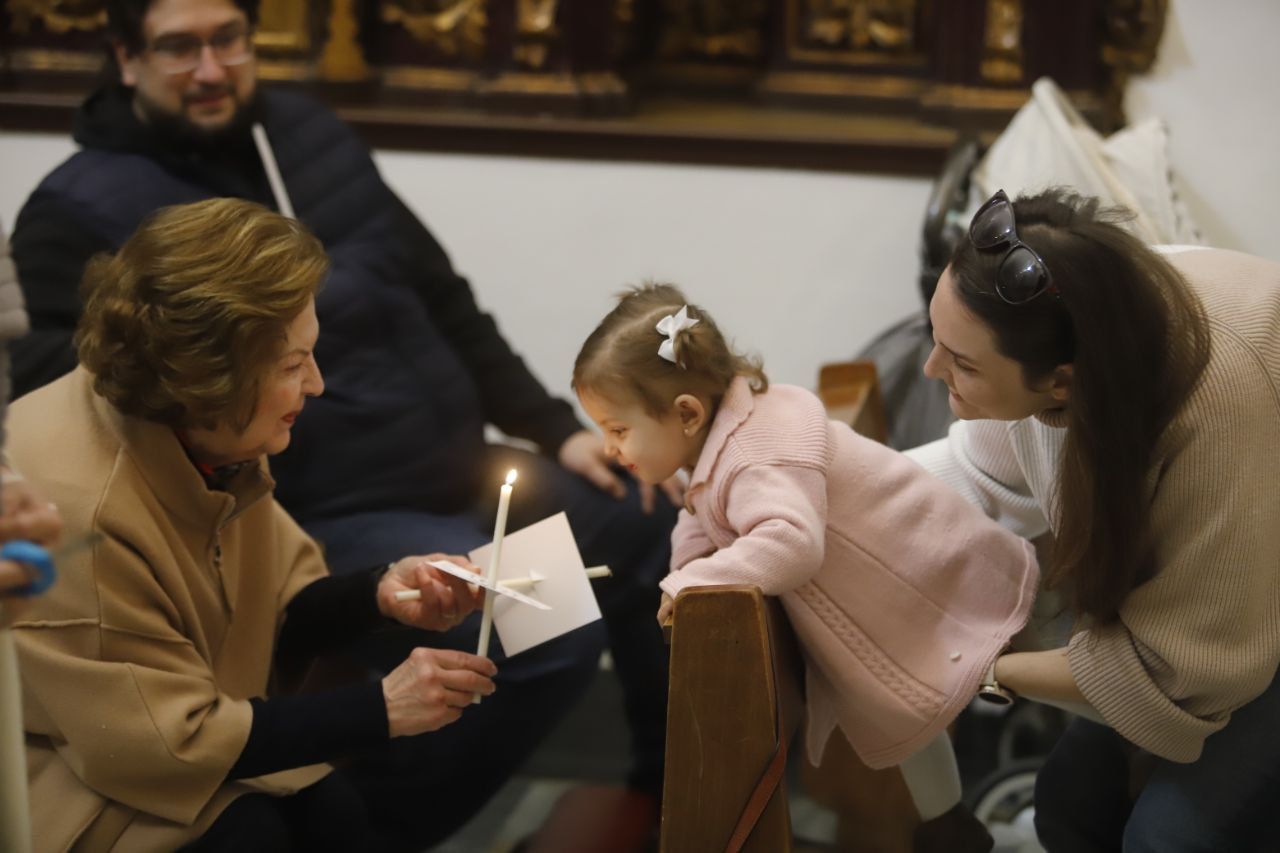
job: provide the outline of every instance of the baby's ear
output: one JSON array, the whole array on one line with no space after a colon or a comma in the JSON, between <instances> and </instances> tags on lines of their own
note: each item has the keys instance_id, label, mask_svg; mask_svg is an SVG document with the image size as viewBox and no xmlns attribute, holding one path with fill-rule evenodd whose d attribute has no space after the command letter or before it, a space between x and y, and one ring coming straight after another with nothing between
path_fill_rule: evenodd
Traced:
<instances>
[{"instance_id":1,"label":"baby's ear","mask_svg":"<svg viewBox=\"0 0 1280 853\"><path fill-rule=\"evenodd\" d=\"M675 413L680 420L685 435L692 436L705 426L708 418L708 409L696 395L688 394L681 394L675 399L674 404Z\"/></svg>"}]
</instances>

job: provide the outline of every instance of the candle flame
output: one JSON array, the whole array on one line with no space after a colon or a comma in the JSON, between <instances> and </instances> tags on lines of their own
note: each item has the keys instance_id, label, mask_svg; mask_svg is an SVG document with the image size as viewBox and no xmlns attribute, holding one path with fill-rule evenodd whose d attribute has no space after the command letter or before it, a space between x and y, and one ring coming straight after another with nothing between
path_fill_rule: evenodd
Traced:
<instances>
[{"instance_id":1,"label":"candle flame","mask_svg":"<svg viewBox=\"0 0 1280 853\"><path fill-rule=\"evenodd\" d=\"M510 469L506 476L505 483L508 485L513 485L517 477L517 471L514 469Z\"/></svg>"}]
</instances>

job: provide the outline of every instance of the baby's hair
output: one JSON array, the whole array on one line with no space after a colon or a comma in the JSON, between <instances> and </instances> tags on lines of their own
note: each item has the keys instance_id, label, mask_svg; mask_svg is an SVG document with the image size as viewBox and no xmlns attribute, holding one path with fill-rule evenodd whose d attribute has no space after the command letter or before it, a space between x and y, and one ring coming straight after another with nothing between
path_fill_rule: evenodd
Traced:
<instances>
[{"instance_id":1,"label":"baby's hair","mask_svg":"<svg viewBox=\"0 0 1280 853\"><path fill-rule=\"evenodd\" d=\"M641 402L648 414L660 417L668 413L675 398L683 393L691 393L708 401L715 410L735 377L746 376L754 393L766 391L769 383L759 360L741 356L729 346L712 318L700 307L689 303L683 293L674 285L649 282L619 294L619 303L601 322L584 343L574 365L573 388L578 394L587 391L618 400L622 394ZM675 364L659 355L659 347L666 337L655 328L664 317L674 314L687 305L687 316L698 323L677 333L674 344Z\"/></svg>"}]
</instances>

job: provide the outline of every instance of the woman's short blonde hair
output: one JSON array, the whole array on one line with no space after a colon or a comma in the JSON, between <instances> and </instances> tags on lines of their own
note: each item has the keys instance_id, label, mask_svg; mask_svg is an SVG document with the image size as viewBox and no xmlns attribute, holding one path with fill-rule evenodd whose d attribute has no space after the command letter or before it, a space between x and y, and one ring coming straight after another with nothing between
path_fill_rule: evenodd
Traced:
<instances>
[{"instance_id":1,"label":"woman's short blonde hair","mask_svg":"<svg viewBox=\"0 0 1280 853\"><path fill-rule=\"evenodd\" d=\"M124 413L176 427L214 427L224 422L242 430L254 415L261 378L281 354L288 326L315 296L329 265L322 245L302 224L241 199L220 198L160 209L145 220L115 255L100 254L88 262L81 287L85 308L74 338L80 362L94 377L94 389Z\"/></svg>"}]
</instances>

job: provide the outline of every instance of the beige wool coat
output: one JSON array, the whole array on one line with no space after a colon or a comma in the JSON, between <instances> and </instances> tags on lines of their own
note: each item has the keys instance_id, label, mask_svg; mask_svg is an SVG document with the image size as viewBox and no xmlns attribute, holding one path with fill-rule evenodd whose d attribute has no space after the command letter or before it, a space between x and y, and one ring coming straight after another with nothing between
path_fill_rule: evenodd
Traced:
<instances>
[{"instance_id":1,"label":"beige wool coat","mask_svg":"<svg viewBox=\"0 0 1280 853\"><path fill-rule=\"evenodd\" d=\"M68 540L94 530L103 535L91 549L64 560L57 583L14 626L23 684L33 831L36 851L169 851L201 835L233 798L252 789L285 795L316 782L331 769L322 764L232 783L224 780L247 741L252 719L249 697L266 695L271 678L274 647L287 605L300 590L327 573L319 549L271 497L272 482L263 463L238 473L226 492L210 490L169 427L124 415L92 389L92 377L82 368L17 402L11 409L9 454L13 462L62 511Z\"/></svg>"}]
</instances>

